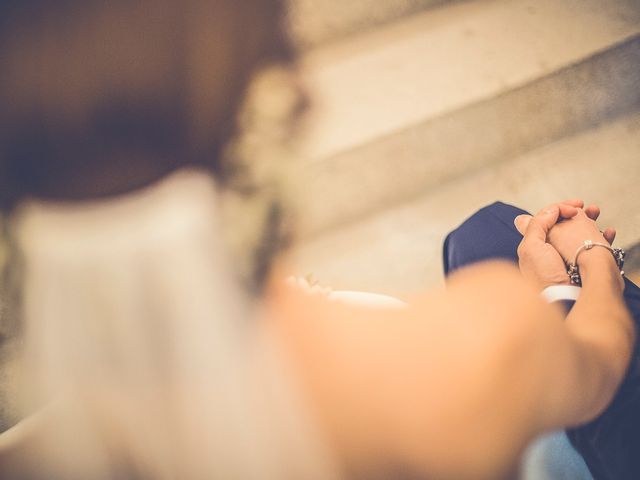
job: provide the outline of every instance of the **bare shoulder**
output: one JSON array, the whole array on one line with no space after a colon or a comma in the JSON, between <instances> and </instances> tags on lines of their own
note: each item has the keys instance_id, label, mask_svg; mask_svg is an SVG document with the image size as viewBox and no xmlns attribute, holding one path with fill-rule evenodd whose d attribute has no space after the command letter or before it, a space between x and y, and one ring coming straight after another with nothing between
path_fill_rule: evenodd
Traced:
<instances>
[{"instance_id":1,"label":"bare shoulder","mask_svg":"<svg viewBox=\"0 0 640 480\"><path fill-rule=\"evenodd\" d=\"M514 320L523 322L531 318L538 318L547 314L549 309L540 297L535 287L524 279L515 265L504 261L489 261L472 266L454 273L447 281L447 302L452 302L462 310L472 309L478 315L486 314L490 318L498 320L508 317Z\"/></svg>"},{"instance_id":2,"label":"bare shoulder","mask_svg":"<svg viewBox=\"0 0 640 480\"><path fill-rule=\"evenodd\" d=\"M438 367L429 371L431 387L443 393L446 403L433 409L439 415L429 418L430 426L440 433L449 432L451 444L455 444L480 468L509 468L508 459L514 459L535 427L531 423L539 396L540 358L549 337L556 329L553 325L561 325L558 312L543 301L535 287L524 280L515 266L505 262L486 262L458 272L448 280L446 289L431 298L429 337L437 337L446 348L437 349L438 358L432 357L430 362ZM449 457L447 448L437 451L440 462L455 464L456 455Z\"/></svg>"},{"instance_id":3,"label":"bare shoulder","mask_svg":"<svg viewBox=\"0 0 640 480\"><path fill-rule=\"evenodd\" d=\"M458 356L470 351L474 351L488 362L504 362L504 355L518 354L518 349L524 345L543 328L547 320L555 317L558 313L542 300L536 288L524 279L517 268L513 264L502 261L494 261L480 263L457 272L448 279L446 288L433 292L425 298L418 310L424 315L427 311L430 334L439 338L448 338L448 352L453 356Z\"/></svg>"},{"instance_id":4,"label":"bare shoulder","mask_svg":"<svg viewBox=\"0 0 640 480\"><path fill-rule=\"evenodd\" d=\"M528 287L529 292L531 290L530 286L522 277L516 265L511 262L496 260L492 261L482 262L459 270L452 274L447 281L447 285L452 289L471 289L476 290L484 288L488 291L495 291L497 286L503 287L507 286L514 290L518 290L522 291Z\"/></svg>"},{"instance_id":5,"label":"bare shoulder","mask_svg":"<svg viewBox=\"0 0 640 480\"><path fill-rule=\"evenodd\" d=\"M471 472L488 472L487 478L497 478L496 472L506 469L521 447L528 427L525 423L535 405L536 396L521 380L530 377L527 360L531 338L539 333L539 323L531 320L545 314L544 305L534 288L527 284L514 266L501 262L477 265L453 275L444 289L433 290L412 301L407 309L380 310L349 307L291 293L277 304L278 332L292 353L302 387L317 409L317 414L339 451L361 455L365 445L373 452L386 452L388 462L399 462L437 476L463 478Z\"/></svg>"}]
</instances>

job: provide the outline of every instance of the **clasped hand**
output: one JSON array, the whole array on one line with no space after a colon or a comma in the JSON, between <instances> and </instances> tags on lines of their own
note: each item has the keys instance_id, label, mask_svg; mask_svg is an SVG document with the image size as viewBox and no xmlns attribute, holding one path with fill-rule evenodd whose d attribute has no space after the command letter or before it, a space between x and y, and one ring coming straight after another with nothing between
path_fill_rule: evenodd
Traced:
<instances>
[{"instance_id":1,"label":"clasped hand","mask_svg":"<svg viewBox=\"0 0 640 480\"><path fill-rule=\"evenodd\" d=\"M601 232L596 224L601 210L593 204L585 208L583 200L569 200L555 204L549 205L533 216L529 215L519 215L514 222L517 229L524 237L518 248L519 266L523 275L538 284L541 289L551 285L570 284L569 278L567 274L567 264L573 262L577 250L587 240L603 243L612 244L616 234L616 230L610 227Z\"/></svg>"}]
</instances>

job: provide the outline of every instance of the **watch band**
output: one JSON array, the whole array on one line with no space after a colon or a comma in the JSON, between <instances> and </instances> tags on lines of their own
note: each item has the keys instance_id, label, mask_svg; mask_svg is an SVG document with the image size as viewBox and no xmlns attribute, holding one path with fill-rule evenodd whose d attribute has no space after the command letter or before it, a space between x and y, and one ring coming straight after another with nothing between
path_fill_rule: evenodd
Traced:
<instances>
[{"instance_id":1,"label":"watch band","mask_svg":"<svg viewBox=\"0 0 640 480\"><path fill-rule=\"evenodd\" d=\"M545 288L541 293L542 297L549 303L562 300L571 300L575 302L579 297L581 291L581 287L574 285L553 285Z\"/></svg>"},{"instance_id":2,"label":"watch band","mask_svg":"<svg viewBox=\"0 0 640 480\"><path fill-rule=\"evenodd\" d=\"M554 285L546 288L541 292L541 296L549 303L556 303L562 306L566 317L579 297L582 288L575 285Z\"/></svg>"}]
</instances>

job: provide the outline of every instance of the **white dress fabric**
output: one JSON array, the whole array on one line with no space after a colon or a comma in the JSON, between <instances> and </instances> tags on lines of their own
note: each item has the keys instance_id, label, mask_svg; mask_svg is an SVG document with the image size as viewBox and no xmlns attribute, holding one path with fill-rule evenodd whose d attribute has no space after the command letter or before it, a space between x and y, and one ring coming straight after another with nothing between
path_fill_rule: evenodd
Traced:
<instances>
[{"instance_id":1,"label":"white dress fabric","mask_svg":"<svg viewBox=\"0 0 640 480\"><path fill-rule=\"evenodd\" d=\"M101 479L113 478L125 459L126 469L154 479L331 479L336 475L281 362L274 346L257 328L259 307L239 287L220 232L217 185L207 173L185 170L146 190L112 200L78 204L27 203L16 213L13 225L23 257L25 367L24 398L44 404L59 423L48 435L48 447L40 460L47 472L63 477Z\"/></svg>"}]
</instances>

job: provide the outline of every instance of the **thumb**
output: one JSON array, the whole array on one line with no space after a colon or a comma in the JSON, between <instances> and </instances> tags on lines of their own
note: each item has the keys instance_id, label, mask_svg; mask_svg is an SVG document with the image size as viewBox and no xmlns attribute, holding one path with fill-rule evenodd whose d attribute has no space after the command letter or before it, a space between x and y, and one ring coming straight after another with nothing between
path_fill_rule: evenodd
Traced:
<instances>
[{"instance_id":1,"label":"thumb","mask_svg":"<svg viewBox=\"0 0 640 480\"><path fill-rule=\"evenodd\" d=\"M517 216L514 220L514 224L519 233L524 236L525 233L532 218L532 216L527 214L522 214Z\"/></svg>"},{"instance_id":2,"label":"thumb","mask_svg":"<svg viewBox=\"0 0 640 480\"><path fill-rule=\"evenodd\" d=\"M545 243L547 234L552 227L557 223L560 215L560 210L557 205L552 205L542 210L529 220L527 230L525 236Z\"/></svg>"}]
</instances>

